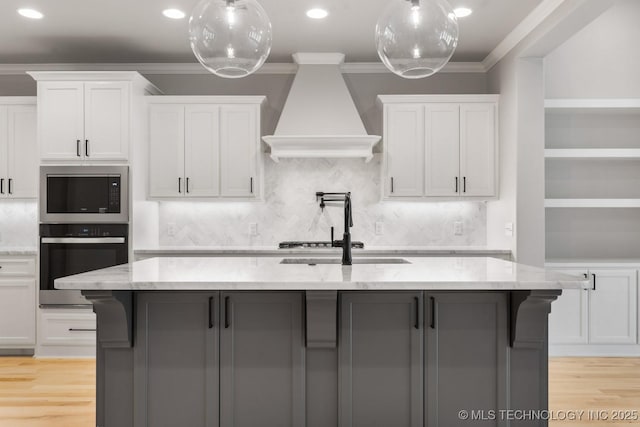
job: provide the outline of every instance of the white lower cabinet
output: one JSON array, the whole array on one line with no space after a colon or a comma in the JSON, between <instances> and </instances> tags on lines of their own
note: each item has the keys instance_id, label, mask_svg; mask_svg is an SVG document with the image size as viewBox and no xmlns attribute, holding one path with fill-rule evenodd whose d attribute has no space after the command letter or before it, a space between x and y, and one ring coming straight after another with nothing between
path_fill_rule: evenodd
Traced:
<instances>
[{"instance_id":1,"label":"white lower cabinet","mask_svg":"<svg viewBox=\"0 0 640 427\"><path fill-rule=\"evenodd\" d=\"M589 342L596 344L637 344L637 325L638 321L637 312L637 270L613 270L599 269L590 271L594 280L594 287L589 293Z\"/></svg>"},{"instance_id":2,"label":"white lower cabinet","mask_svg":"<svg viewBox=\"0 0 640 427\"><path fill-rule=\"evenodd\" d=\"M34 348L36 343L36 282L35 257L1 257L0 262L0 351L8 349L15 350L29 350Z\"/></svg>"},{"instance_id":3,"label":"white lower cabinet","mask_svg":"<svg viewBox=\"0 0 640 427\"><path fill-rule=\"evenodd\" d=\"M35 357L94 357L96 346L96 317L91 309L64 309L52 308L52 309L39 309L38 342Z\"/></svg>"},{"instance_id":4,"label":"white lower cabinet","mask_svg":"<svg viewBox=\"0 0 640 427\"><path fill-rule=\"evenodd\" d=\"M549 351L551 356L617 356L640 355L640 343L638 339L638 270L634 268L584 268L575 267L557 268L560 272L571 275L588 277L593 284L590 290L564 290L561 296L552 305L552 311L549 317Z\"/></svg>"}]
</instances>

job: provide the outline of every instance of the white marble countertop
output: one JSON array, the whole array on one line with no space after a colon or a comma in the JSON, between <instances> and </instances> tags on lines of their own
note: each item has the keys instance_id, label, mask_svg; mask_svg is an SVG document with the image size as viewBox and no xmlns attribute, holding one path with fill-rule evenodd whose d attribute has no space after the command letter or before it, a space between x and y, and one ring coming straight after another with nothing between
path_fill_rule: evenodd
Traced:
<instances>
[{"instance_id":1,"label":"white marble countertop","mask_svg":"<svg viewBox=\"0 0 640 427\"><path fill-rule=\"evenodd\" d=\"M37 255L37 247L0 247L0 256L33 256Z\"/></svg>"},{"instance_id":2,"label":"white marble countertop","mask_svg":"<svg viewBox=\"0 0 640 427\"><path fill-rule=\"evenodd\" d=\"M341 254L342 248L294 248L280 249L274 246L164 246L166 247L144 248L134 249L135 255L174 255L222 255L226 256L233 255L278 256L314 254L320 256ZM493 255L510 256L512 252L508 249L491 248L484 246L365 246L365 249L353 249L353 254L365 256L375 255L384 256L403 255L407 256L476 255L480 256Z\"/></svg>"},{"instance_id":3,"label":"white marble countertop","mask_svg":"<svg viewBox=\"0 0 640 427\"><path fill-rule=\"evenodd\" d=\"M333 264L280 264L282 257L159 257L57 279L54 286L59 289L102 290L354 290L531 290L576 288L587 289L590 282L581 278L489 257L423 257L405 258L410 264L361 264L345 267Z\"/></svg>"}]
</instances>

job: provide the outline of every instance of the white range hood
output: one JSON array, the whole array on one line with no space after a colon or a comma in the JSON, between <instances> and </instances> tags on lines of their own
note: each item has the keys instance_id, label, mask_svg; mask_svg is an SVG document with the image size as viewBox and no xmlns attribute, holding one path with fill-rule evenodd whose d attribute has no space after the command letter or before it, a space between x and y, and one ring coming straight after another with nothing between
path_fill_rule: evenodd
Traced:
<instances>
[{"instance_id":1,"label":"white range hood","mask_svg":"<svg viewBox=\"0 0 640 427\"><path fill-rule=\"evenodd\" d=\"M372 148L382 137L375 135L368 135L342 76L340 66L344 60L344 55L340 53L297 53L292 56L299 66L274 134L262 138L271 148L271 156L276 162L280 159L293 157L336 158L358 157L369 161L373 158Z\"/></svg>"}]
</instances>

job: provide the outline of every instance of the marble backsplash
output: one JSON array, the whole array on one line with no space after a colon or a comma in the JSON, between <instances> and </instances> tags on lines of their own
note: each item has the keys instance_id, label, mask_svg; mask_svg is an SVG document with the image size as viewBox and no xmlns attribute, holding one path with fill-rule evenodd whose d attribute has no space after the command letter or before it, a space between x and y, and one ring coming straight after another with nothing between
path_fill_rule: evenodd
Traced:
<instances>
[{"instance_id":1,"label":"marble backsplash","mask_svg":"<svg viewBox=\"0 0 640 427\"><path fill-rule=\"evenodd\" d=\"M380 154L369 163L365 163L359 159L282 159L279 164L265 158L265 202L239 202L181 201L159 202L159 242L161 246L270 246L286 240L329 240L331 225L335 226L336 239L340 238L343 230L343 210L338 207L328 207L322 212L315 198L315 191L335 192L352 191L353 217L352 239L363 241L368 246L481 246L486 244L486 207L484 202L380 202ZM454 235L454 222L462 222L463 235ZM376 222L382 223L384 234L376 234ZM250 235L251 223L257 224L257 235Z\"/></svg>"},{"instance_id":2,"label":"marble backsplash","mask_svg":"<svg viewBox=\"0 0 640 427\"><path fill-rule=\"evenodd\" d=\"M35 200L30 201L18 200L0 200L0 247L36 247L38 243L38 231L37 204Z\"/></svg>"}]
</instances>

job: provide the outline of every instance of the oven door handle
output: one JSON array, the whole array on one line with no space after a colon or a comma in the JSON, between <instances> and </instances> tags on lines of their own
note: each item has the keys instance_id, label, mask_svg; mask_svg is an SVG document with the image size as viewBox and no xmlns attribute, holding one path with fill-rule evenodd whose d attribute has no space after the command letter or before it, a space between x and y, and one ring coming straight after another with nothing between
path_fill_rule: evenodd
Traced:
<instances>
[{"instance_id":1,"label":"oven door handle","mask_svg":"<svg viewBox=\"0 0 640 427\"><path fill-rule=\"evenodd\" d=\"M91 238L69 238L47 237L41 238L41 243L46 244L121 244L125 243L125 237L113 237Z\"/></svg>"}]
</instances>

